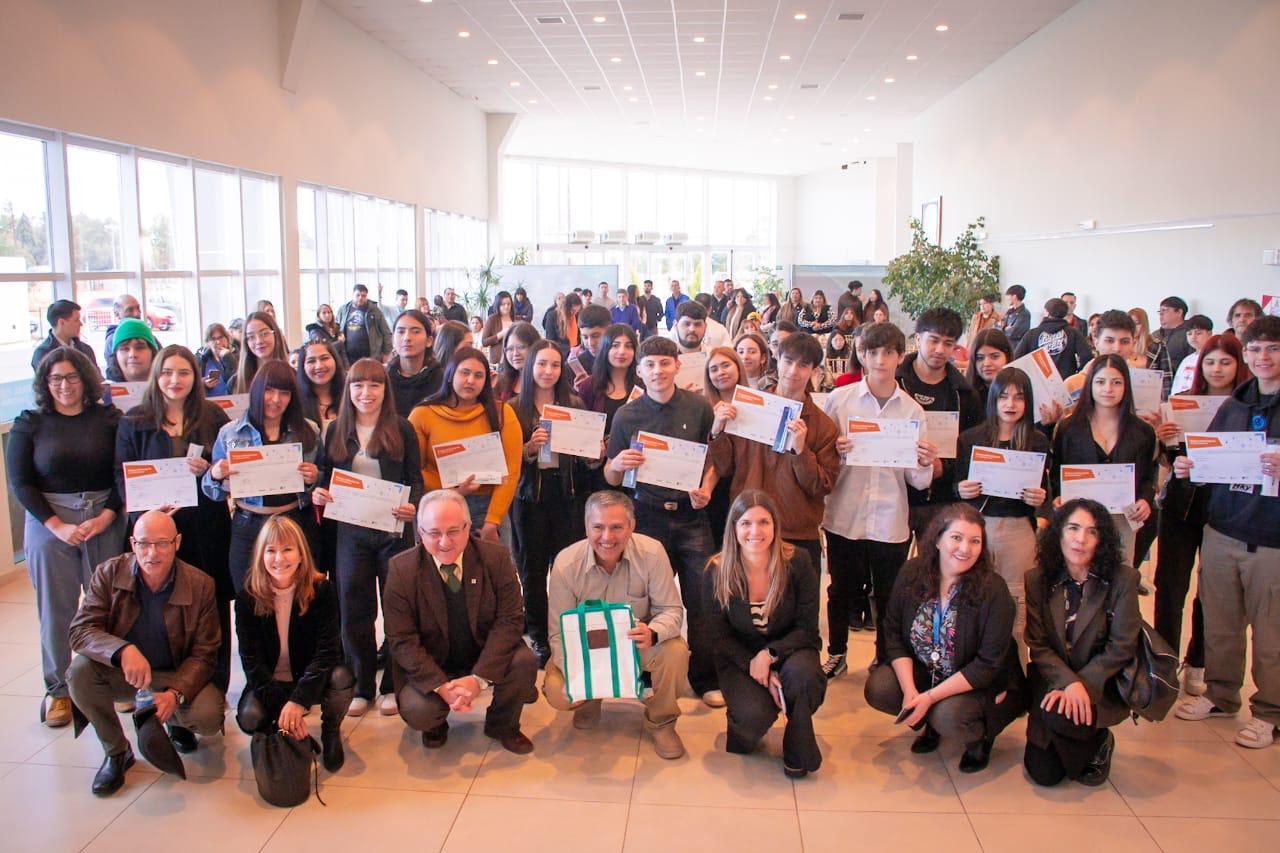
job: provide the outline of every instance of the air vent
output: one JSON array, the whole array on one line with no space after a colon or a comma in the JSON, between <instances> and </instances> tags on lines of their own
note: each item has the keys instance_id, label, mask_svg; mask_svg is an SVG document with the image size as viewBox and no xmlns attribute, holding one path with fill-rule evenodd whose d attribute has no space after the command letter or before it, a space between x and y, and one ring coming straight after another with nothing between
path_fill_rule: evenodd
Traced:
<instances>
[{"instance_id":1,"label":"air vent","mask_svg":"<svg viewBox=\"0 0 1280 853\"><path fill-rule=\"evenodd\" d=\"M864 19L864 13L856 12L839 13L837 20L842 22L847 21L851 22L854 21L860 21Z\"/></svg>"},{"instance_id":2,"label":"air vent","mask_svg":"<svg viewBox=\"0 0 1280 853\"><path fill-rule=\"evenodd\" d=\"M819 84L811 83L806 84L801 84L799 88L802 90L815 90L819 88Z\"/></svg>"},{"instance_id":3,"label":"air vent","mask_svg":"<svg viewBox=\"0 0 1280 853\"><path fill-rule=\"evenodd\" d=\"M587 85L583 87L585 91L601 91L602 87L598 85Z\"/></svg>"},{"instance_id":4,"label":"air vent","mask_svg":"<svg viewBox=\"0 0 1280 853\"><path fill-rule=\"evenodd\" d=\"M555 15L551 16L539 16L535 17L536 22L540 24L564 24L565 20L562 16Z\"/></svg>"}]
</instances>

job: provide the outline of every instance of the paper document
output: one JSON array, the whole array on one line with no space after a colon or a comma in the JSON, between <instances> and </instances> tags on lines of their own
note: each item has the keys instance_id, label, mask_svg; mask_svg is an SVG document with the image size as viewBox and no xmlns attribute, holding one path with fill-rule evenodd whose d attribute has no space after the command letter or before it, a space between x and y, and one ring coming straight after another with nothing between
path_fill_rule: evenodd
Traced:
<instances>
[{"instance_id":1,"label":"paper document","mask_svg":"<svg viewBox=\"0 0 1280 853\"><path fill-rule=\"evenodd\" d=\"M634 483L644 483L687 492L700 487L703 473L707 448L705 444L639 431L632 447L644 452L644 463L635 470Z\"/></svg>"},{"instance_id":2,"label":"paper document","mask_svg":"<svg viewBox=\"0 0 1280 853\"><path fill-rule=\"evenodd\" d=\"M157 509L163 506L192 507L198 504L196 477L190 471L186 457L149 460L123 463L122 468L125 483L127 512L131 513Z\"/></svg>"},{"instance_id":3,"label":"paper document","mask_svg":"<svg viewBox=\"0 0 1280 853\"><path fill-rule=\"evenodd\" d=\"M490 432L478 436L432 445L431 450L436 461L443 489L454 487L473 474L477 484L500 484L509 473L500 433Z\"/></svg>"},{"instance_id":4,"label":"paper document","mask_svg":"<svg viewBox=\"0 0 1280 853\"><path fill-rule=\"evenodd\" d=\"M1135 410L1139 416L1154 414L1160 411L1163 386L1163 372L1158 370L1130 368L1130 374L1133 391Z\"/></svg>"},{"instance_id":5,"label":"paper document","mask_svg":"<svg viewBox=\"0 0 1280 853\"><path fill-rule=\"evenodd\" d=\"M234 421L241 417L247 409L249 404L249 394L208 397L207 400L221 408L230 420Z\"/></svg>"},{"instance_id":6,"label":"paper document","mask_svg":"<svg viewBox=\"0 0 1280 853\"><path fill-rule=\"evenodd\" d=\"M106 384L106 393L109 397L111 404L125 413L140 404L142 396L147 384L146 382L112 382Z\"/></svg>"},{"instance_id":7,"label":"paper document","mask_svg":"<svg viewBox=\"0 0 1280 853\"><path fill-rule=\"evenodd\" d=\"M959 430L959 412L934 412L926 411L923 415L927 440L938 448L939 457L945 459L956 459Z\"/></svg>"},{"instance_id":8,"label":"paper document","mask_svg":"<svg viewBox=\"0 0 1280 853\"><path fill-rule=\"evenodd\" d=\"M332 501L324 506L324 517L334 520L398 535L403 533L404 522L393 517L393 509L409 502L410 486L366 476L350 471L335 469L332 474L329 490Z\"/></svg>"},{"instance_id":9,"label":"paper document","mask_svg":"<svg viewBox=\"0 0 1280 853\"><path fill-rule=\"evenodd\" d=\"M1007 366L1020 368L1029 376L1032 385L1034 416L1037 423L1041 422L1040 406L1049 403L1057 403L1065 408L1072 404L1072 399L1055 364L1046 349L1042 347L1012 362Z\"/></svg>"},{"instance_id":10,"label":"paper document","mask_svg":"<svg viewBox=\"0 0 1280 853\"><path fill-rule=\"evenodd\" d=\"M1262 485L1263 479L1261 455L1268 449L1265 432L1188 432L1186 436L1187 454L1193 465L1190 472L1190 480L1195 483Z\"/></svg>"},{"instance_id":11,"label":"paper document","mask_svg":"<svg viewBox=\"0 0 1280 853\"><path fill-rule=\"evenodd\" d=\"M299 442L255 447L229 449L227 457L233 472L230 477L231 494L235 498L240 498L304 492L305 488L301 473L297 470L302 461L302 446Z\"/></svg>"},{"instance_id":12,"label":"paper document","mask_svg":"<svg viewBox=\"0 0 1280 853\"><path fill-rule=\"evenodd\" d=\"M737 436L769 446L779 453L794 447L793 435L787 427L791 420L800 417L802 402L736 385L730 402L735 407L737 416L726 422L724 431L728 434Z\"/></svg>"},{"instance_id":13,"label":"paper document","mask_svg":"<svg viewBox=\"0 0 1280 853\"><path fill-rule=\"evenodd\" d=\"M675 379L676 387L702 393L705 389L706 366L709 355L705 352L694 352L679 355L680 366Z\"/></svg>"},{"instance_id":14,"label":"paper document","mask_svg":"<svg viewBox=\"0 0 1280 853\"><path fill-rule=\"evenodd\" d=\"M1184 440L1184 434L1188 432L1204 432L1208 430L1215 415L1228 396L1202 396L1179 395L1170 397L1162 406L1162 420L1175 422L1179 429L1179 433L1166 441L1167 445L1174 446Z\"/></svg>"},{"instance_id":15,"label":"paper document","mask_svg":"<svg viewBox=\"0 0 1280 853\"><path fill-rule=\"evenodd\" d=\"M877 419L850 417L847 424L847 434L853 441L853 446L846 455L844 464L852 466L906 468L918 468L917 447L922 422L917 419Z\"/></svg>"},{"instance_id":16,"label":"paper document","mask_svg":"<svg viewBox=\"0 0 1280 853\"><path fill-rule=\"evenodd\" d=\"M550 440L548 445L552 453L560 453L592 459L600 459L607 414L549 404L543 407L542 420L550 425Z\"/></svg>"},{"instance_id":17,"label":"paper document","mask_svg":"<svg viewBox=\"0 0 1280 853\"><path fill-rule=\"evenodd\" d=\"M1025 489L1042 487L1046 453L1021 451L978 446L972 449L968 479L978 481L982 488L982 495L1020 500Z\"/></svg>"},{"instance_id":18,"label":"paper document","mask_svg":"<svg viewBox=\"0 0 1280 853\"><path fill-rule=\"evenodd\" d=\"M1110 513L1123 514L1135 501L1136 488L1135 465L1131 463L1122 464L1063 465L1060 470L1060 494L1064 503L1077 498L1087 498L1102 504Z\"/></svg>"}]
</instances>

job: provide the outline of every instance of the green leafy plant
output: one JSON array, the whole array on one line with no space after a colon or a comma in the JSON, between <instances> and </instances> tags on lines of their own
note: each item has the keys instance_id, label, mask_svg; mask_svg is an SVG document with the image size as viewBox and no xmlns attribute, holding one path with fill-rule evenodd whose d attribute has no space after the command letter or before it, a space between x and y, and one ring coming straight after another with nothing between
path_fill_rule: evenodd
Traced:
<instances>
[{"instance_id":1,"label":"green leafy plant","mask_svg":"<svg viewBox=\"0 0 1280 853\"><path fill-rule=\"evenodd\" d=\"M503 277L494 270L496 262L495 257L490 257L486 263L478 268L474 274L468 272L468 282L472 283L462 297L462 301L467 310L469 315L486 316L493 294L497 291Z\"/></svg>"},{"instance_id":2,"label":"green leafy plant","mask_svg":"<svg viewBox=\"0 0 1280 853\"><path fill-rule=\"evenodd\" d=\"M783 302L782 292L786 286L785 279L777 273L776 269L764 266L751 267L753 279L749 288L753 303L757 308L761 308L765 301L765 294L769 292L778 293Z\"/></svg>"},{"instance_id":3,"label":"green leafy plant","mask_svg":"<svg viewBox=\"0 0 1280 853\"><path fill-rule=\"evenodd\" d=\"M518 265L520 266L527 265L529 260L529 248L521 245L514 253L510 262L511 265Z\"/></svg>"},{"instance_id":4,"label":"green leafy plant","mask_svg":"<svg viewBox=\"0 0 1280 853\"><path fill-rule=\"evenodd\" d=\"M976 309L981 294L999 290L999 256L990 256L979 247L976 231L984 226L986 220L980 216L976 221L968 224L951 249L929 242L919 219L911 219L912 245L910 251L893 259L889 264L883 279L889 295L897 301L912 319L930 307L946 307L955 310L965 318Z\"/></svg>"}]
</instances>

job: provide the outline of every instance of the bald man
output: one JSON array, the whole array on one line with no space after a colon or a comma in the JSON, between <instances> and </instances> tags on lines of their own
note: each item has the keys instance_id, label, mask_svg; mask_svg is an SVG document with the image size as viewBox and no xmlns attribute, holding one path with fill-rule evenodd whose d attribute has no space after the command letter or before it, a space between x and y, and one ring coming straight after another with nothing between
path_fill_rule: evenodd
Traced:
<instances>
[{"instance_id":1,"label":"bald man","mask_svg":"<svg viewBox=\"0 0 1280 853\"><path fill-rule=\"evenodd\" d=\"M106 755L91 787L94 795L111 795L124 784L126 770L136 762L112 702L131 700L140 688L151 688L159 721L165 724L177 750L186 754L198 748L195 732L205 736L222 732L224 696L211 682L221 638L213 580L176 557L181 538L172 519L163 512L149 511L138 517L131 540L134 553L115 557L97 566L70 630L71 647L76 654L69 671L70 697L92 724Z\"/></svg>"}]
</instances>

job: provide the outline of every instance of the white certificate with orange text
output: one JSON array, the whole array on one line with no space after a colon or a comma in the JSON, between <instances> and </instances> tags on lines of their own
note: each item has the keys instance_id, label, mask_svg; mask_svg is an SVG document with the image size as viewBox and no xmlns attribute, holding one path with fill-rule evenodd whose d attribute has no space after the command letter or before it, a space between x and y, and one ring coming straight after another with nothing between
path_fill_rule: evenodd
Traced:
<instances>
[{"instance_id":1,"label":"white certificate with orange text","mask_svg":"<svg viewBox=\"0 0 1280 853\"><path fill-rule=\"evenodd\" d=\"M638 445L644 455L644 462L636 471L635 482L665 487L680 491L689 491L700 488L708 445L642 431L638 431L633 444Z\"/></svg>"},{"instance_id":2,"label":"white certificate with orange text","mask_svg":"<svg viewBox=\"0 0 1280 853\"><path fill-rule=\"evenodd\" d=\"M333 469L329 490L332 501L325 505L323 515L329 519L398 535L403 533L404 522L394 517L393 510L409 502L410 486L363 475L351 471Z\"/></svg>"},{"instance_id":3,"label":"white certificate with orange text","mask_svg":"<svg viewBox=\"0 0 1280 853\"><path fill-rule=\"evenodd\" d=\"M882 419L850 417L847 423L847 435L852 441L853 446L845 456L844 465L853 466L899 468L918 468L917 453L922 421L918 419Z\"/></svg>"},{"instance_id":4,"label":"white certificate with orange text","mask_svg":"<svg viewBox=\"0 0 1280 853\"><path fill-rule=\"evenodd\" d=\"M227 457L232 469L230 484L232 497L240 498L304 492L305 485L298 467L302 462L302 445L298 443L281 444L229 449Z\"/></svg>"},{"instance_id":5,"label":"white certificate with orange text","mask_svg":"<svg viewBox=\"0 0 1280 853\"><path fill-rule=\"evenodd\" d=\"M802 402L741 386L735 386L731 402L736 410L736 417L726 422L724 432L769 446L778 452L784 452L794 445L792 434L786 427L789 422L799 416L803 406Z\"/></svg>"},{"instance_id":6,"label":"white certificate with orange text","mask_svg":"<svg viewBox=\"0 0 1280 853\"><path fill-rule=\"evenodd\" d=\"M495 431L477 436L432 445L431 450L436 462L443 488L453 488L474 474L476 484L500 484L509 473L500 433Z\"/></svg>"},{"instance_id":7,"label":"white certificate with orange text","mask_svg":"<svg viewBox=\"0 0 1280 853\"><path fill-rule=\"evenodd\" d=\"M198 502L196 478L191 472L187 457L145 460L121 463L125 487L126 510L130 513L140 512L170 506L181 508L196 506Z\"/></svg>"},{"instance_id":8,"label":"white certificate with orange text","mask_svg":"<svg viewBox=\"0 0 1280 853\"><path fill-rule=\"evenodd\" d=\"M1102 504L1111 514L1123 514L1135 502L1136 486L1136 469L1133 463L1120 464L1064 465L1060 467L1060 494L1064 503L1077 498L1090 499Z\"/></svg>"},{"instance_id":9,"label":"white certificate with orange text","mask_svg":"<svg viewBox=\"0 0 1280 853\"><path fill-rule=\"evenodd\" d=\"M1190 480L1196 483L1262 485L1264 480L1261 457L1268 449L1265 432L1187 432L1186 437L1187 454L1193 465L1190 472Z\"/></svg>"},{"instance_id":10,"label":"white certificate with orange text","mask_svg":"<svg viewBox=\"0 0 1280 853\"><path fill-rule=\"evenodd\" d=\"M983 495L1021 500L1025 489L1041 487L1047 453L1021 451L979 446L972 447L968 479L979 481Z\"/></svg>"},{"instance_id":11,"label":"white certificate with orange text","mask_svg":"<svg viewBox=\"0 0 1280 853\"><path fill-rule=\"evenodd\" d=\"M1046 348L1042 347L1010 363L1008 367L1016 367L1025 372L1031 380L1035 421L1042 422L1040 406L1056 402L1065 409L1072 405L1072 397Z\"/></svg>"}]
</instances>

